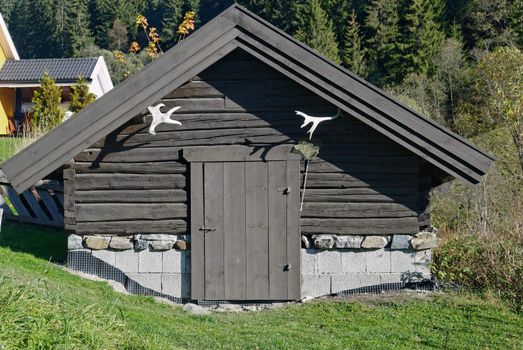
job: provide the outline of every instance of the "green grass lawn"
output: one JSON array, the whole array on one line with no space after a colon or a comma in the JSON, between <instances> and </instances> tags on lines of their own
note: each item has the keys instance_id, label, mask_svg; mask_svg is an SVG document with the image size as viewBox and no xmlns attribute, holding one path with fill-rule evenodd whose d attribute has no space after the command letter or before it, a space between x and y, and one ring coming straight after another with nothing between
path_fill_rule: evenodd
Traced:
<instances>
[{"instance_id":1,"label":"green grass lawn","mask_svg":"<svg viewBox=\"0 0 523 350\"><path fill-rule=\"evenodd\" d=\"M378 301L323 300L253 313L230 314L190 315L178 307L157 303L151 297L129 296L116 293L106 283L86 280L65 271L47 260L52 259L63 260L65 251L65 235L62 231L36 229L30 226L7 224L0 235L0 349L162 349L179 348L202 349L442 349L523 349L523 315L469 294L438 294L419 300L398 299L387 300L387 296L381 296Z\"/></svg>"},{"instance_id":2,"label":"green grass lawn","mask_svg":"<svg viewBox=\"0 0 523 350\"><path fill-rule=\"evenodd\" d=\"M1 163L11 157L19 147L21 144L22 146L25 141L21 138L9 137L0 137L0 163Z\"/></svg>"}]
</instances>

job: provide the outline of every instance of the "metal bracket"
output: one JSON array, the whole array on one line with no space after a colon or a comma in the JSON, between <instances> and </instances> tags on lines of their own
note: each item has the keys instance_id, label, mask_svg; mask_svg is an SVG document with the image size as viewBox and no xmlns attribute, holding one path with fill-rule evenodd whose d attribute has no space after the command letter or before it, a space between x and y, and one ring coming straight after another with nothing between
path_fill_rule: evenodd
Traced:
<instances>
[{"instance_id":1,"label":"metal bracket","mask_svg":"<svg viewBox=\"0 0 523 350\"><path fill-rule=\"evenodd\" d=\"M281 267L283 271L290 271L292 269L292 265L290 264L280 264L282 265L277 265L280 269Z\"/></svg>"},{"instance_id":2,"label":"metal bracket","mask_svg":"<svg viewBox=\"0 0 523 350\"><path fill-rule=\"evenodd\" d=\"M203 231L205 233L213 231L216 231L216 228L212 227L206 228L208 227L201 226L199 229L199 231Z\"/></svg>"},{"instance_id":3,"label":"metal bracket","mask_svg":"<svg viewBox=\"0 0 523 350\"><path fill-rule=\"evenodd\" d=\"M283 188L279 188L278 191L282 193L284 195L289 195L291 191L290 187L287 187Z\"/></svg>"}]
</instances>

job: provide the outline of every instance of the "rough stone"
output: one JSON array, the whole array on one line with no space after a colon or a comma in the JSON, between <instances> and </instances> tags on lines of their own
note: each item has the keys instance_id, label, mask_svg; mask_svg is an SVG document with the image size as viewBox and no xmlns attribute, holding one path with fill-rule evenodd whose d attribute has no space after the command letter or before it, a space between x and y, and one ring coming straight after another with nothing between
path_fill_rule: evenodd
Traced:
<instances>
[{"instance_id":1,"label":"rough stone","mask_svg":"<svg viewBox=\"0 0 523 350\"><path fill-rule=\"evenodd\" d=\"M392 239L391 247L389 248L396 250L406 250L411 248L411 246L410 242L412 238L412 236L408 235L394 235Z\"/></svg>"},{"instance_id":2,"label":"rough stone","mask_svg":"<svg viewBox=\"0 0 523 350\"><path fill-rule=\"evenodd\" d=\"M133 244L131 240L127 238L119 237L112 237L110 243L109 242L109 247L116 250L129 250L133 248Z\"/></svg>"},{"instance_id":3,"label":"rough stone","mask_svg":"<svg viewBox=\"0 0 523 350\"><path fill-rule=\"evenodd\" d=\"M73 234L72 234L68 236L68 240L67 247L68 245L68 250L72 250L83 249L83 247L82 243L83 239L81 236Z\"/></svg>"},{"instance_id":4,"label":"rough stone","mask_svg":"<svg viewBox=\"0 0 523 350\"><path fill-rule=\"evenodd\" d=\"M106 249L109 247L110 237L96 236L89 236L84 238L84 245L88 248L95 250L101 250Z\"/></svg>"},{"instance_id":5,"label":"rough stone","mask_svg":"<svg viewBox=\"0 0 523 350\"><path fill-rule=\"evenodd\" d=\"M364 236L348 235L346 236L335 236L334 240L335 242L335 247L338 248L344 248L359 249L361 246Z\"/></svg>"},{"instance_id":6,"label":"rough stone","mask_svg":"<svg viewBox=\"0 0 523 350\"><path fill-rule=\"evenodd\" d=\"M220 304L213 310L216 312L222 312L237 313L242 311L242 306L237 304Z\"/></svg>"},{"instance_id":7,"label":"rough stone","mask_svg":"<svg viewBox=\"0 0 523 350\"><path fill-rule=\"evenodd\" d=\"M151 234L147 235L141 235L140 239L142 240L151 241L170 241L175 242L177 238L176 235L160 234Z\"/></svg>"},{"instance_id":8,"label":"rough stone","mask_svg":"<svg viewBox=\"0 0 523 350\"><path fill-rule=\"evenodd\" d=\"M361 245L362 248L369 249L378 249L383 248L387 245L388 241L386 237L382 236L366 236L363 241Z\"/></svg>"},{"instance_id":9,"label":"rough stone","mask_svg":"<svg viewBox=\"0 0 523 350\"><path fill-rule=\"evenodd\" d=\"M312 246L311 245L310 241L308 237L304 235L302 235L301 238L302 244L302 248L304 248L308 249Z\"/></svg>"},{"instance_id":10,"label":"rough stone","mask_svg":"<svg viewBox=\"0 0 523 350\"><path fill-rule=\"evenodd\" d=\"M314 247L320 249L332 249L334 246L334 237L331 235L313 235L312 238L314 243Z\"/></svg>"},{"instance_id":11,"label":"rough stone","mask_svg":"<svg viewBox=\"0 0 523 350\"><path fill-rule=\"evenodd\" d=\"M189 313L195 315L206 315L210 314L210 311L207 309L201 306L192 303L188 303L183 306L183 308L184 310Z\"/></svg>"},{"instance_id":12,"label":"rough stone","mask_svg":"<svg viewBox=\"0 0 523 350\"><path fill-rule=\"evenodd\" d=\"M242 310L250 312L254 312L258 311L258 306L256 305L243 305L242 308Z\"/></svg>"},{"instance_id":13,"label":"rough stone","mask_svg":"<svg viewBox=\"0 0 523 350\"><path fill-rule=\"evenodd\" d=\"M174 245L176 249L183 250L187 250L187 245L188 245L186 241L184 240L177 240Z\"/></svg>"},{"instance_id":14,"label":"rough stone","mask_svg":"<svg viewBox=\"0 0 523 350\"><path fill-rule=\"evenodd\" d=\"M435 233L427 232L419 232L411 241L412 247L417 250L422 250L434 248L437 246L438 242L437 237Z\"/></svg>"},{"instance_id":15,"label":"rough stone","mask_svg":"<svg viewBox=\"0 0 523 350\"><path fill-rule=\"evenodd\" d=\"M149 245L149 242L147 241L141 240L139 239L134 241L134 249L139 252L140 251L142 251L148 249Z\"/></svg>"},{"instance_id":16,"label":"rough stone","mask_svg":"<svg viewBox=\"0 0 523 350\"><path fill-rule=\"evenodd\" d=\"M166 251L172 249L174 244L174 241L150 241L150 245L152 250L159 251Z\"/></svg>"}]
</instances>

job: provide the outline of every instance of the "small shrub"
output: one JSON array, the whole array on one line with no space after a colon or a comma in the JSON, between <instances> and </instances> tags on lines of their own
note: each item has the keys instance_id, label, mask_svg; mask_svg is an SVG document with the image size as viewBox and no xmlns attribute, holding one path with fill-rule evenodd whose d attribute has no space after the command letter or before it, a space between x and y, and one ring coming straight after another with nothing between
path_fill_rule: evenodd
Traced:
<instances>
[{"instance_id":1,"label":"small shrub","mask_svg":"<svg viewBox=\"0 0 523 350\"><path fill-rule=\"evenodd\" d=\"M31 127L37 130L44 131L50 130L62 122L65 114L65 112L61 107L61 88L55 84L55 82L46 72L40 82L40 86L34 93L32 100L34 104Z\"/></svg>"},{"instance_id":2,"label":"small shrub","mask_svg":"<svg viewBox=\"0 0 523 350\"><path fill-rule=\"evenodd\" d=\"M74 113L76 113L83 109L86 106L96 100L96 95L89 91L89 87L86 80L83 76L80 76L75 83L71 87L71 101L69 106L69 110Z\"/></svg>"},{"instance_id":3,"label":"small shrub","mask_svg":"<svg viewBox=\"0 0 523 350\"><path fill-rule=\"evenodd\" d=\"M495 232L490 232L485 235L469 234L452 236L436 250L433 258L432 267L433 272L437 278L443 281L458 284L468 289L482 291L495 296L503 300L516 310L523 311L523 237L513 234L499 234Z\"/></svg>"}]
</instances>

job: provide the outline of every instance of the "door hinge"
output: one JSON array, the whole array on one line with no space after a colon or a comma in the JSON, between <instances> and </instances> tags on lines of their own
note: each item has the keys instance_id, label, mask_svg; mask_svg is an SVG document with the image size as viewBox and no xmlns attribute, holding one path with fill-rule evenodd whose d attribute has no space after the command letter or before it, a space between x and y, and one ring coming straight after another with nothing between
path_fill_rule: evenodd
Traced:
<instances>
[{"instance_id":1,"label":"door hinge","mask_svg":"<svg viewBox=\"0 0 523 350\"><path fill-rule=\"evenodd\" d=\"M213 231L216 231L216 228L214 227L207 227L201 226L199 229L199 231L203 231L205 233Z\"/></svg>"}]
</instances>

